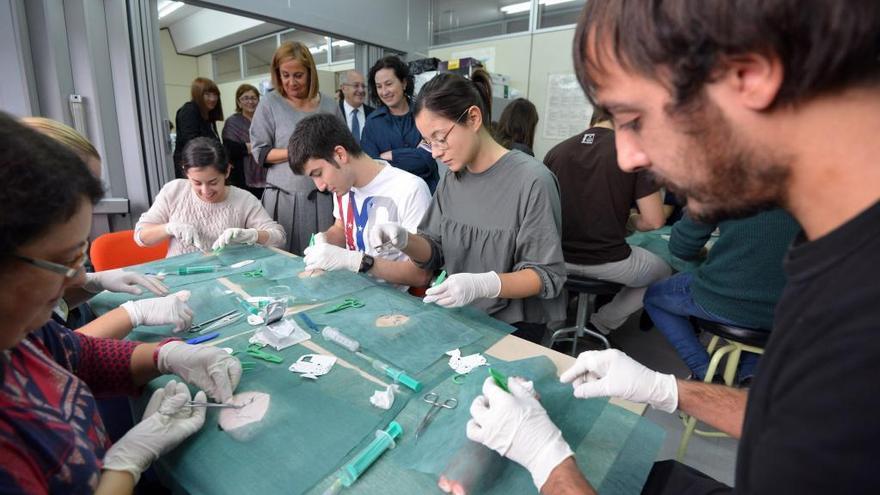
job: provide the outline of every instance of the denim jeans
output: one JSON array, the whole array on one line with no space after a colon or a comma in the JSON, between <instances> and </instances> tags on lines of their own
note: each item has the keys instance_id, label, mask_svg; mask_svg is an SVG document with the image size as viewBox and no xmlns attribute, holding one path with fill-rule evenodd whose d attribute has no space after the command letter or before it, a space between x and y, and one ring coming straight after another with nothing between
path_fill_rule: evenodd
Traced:
<instances>
[{"instance_id":1,"label":"denim jeans","mask_svg":"<svg viewBox=\"0 0 880 495\"><path fill-rule=\"evenodd\" d=\"M701 307L693 298L691 290L692 274L684 272L650 286L645 294L644 307L660 332L664 335L693 373L695 379L703 380L708 369L710 356L700 341L688 317L693 316L726 324L737 325L737 323L710 313ZM742 352L737 380L752 376L758 361L758 354Z\"/></svg>"}]
</instances>

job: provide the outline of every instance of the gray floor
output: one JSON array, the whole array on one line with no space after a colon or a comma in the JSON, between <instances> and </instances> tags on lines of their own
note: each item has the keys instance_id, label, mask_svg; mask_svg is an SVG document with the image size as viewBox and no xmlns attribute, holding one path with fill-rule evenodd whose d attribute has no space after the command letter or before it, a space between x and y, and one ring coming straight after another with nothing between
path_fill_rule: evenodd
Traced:
<instances>
[{"instance_id":1,"label":"gray floor","mask_svg":"<svg viewBox=\"0 0 880 495\"><path fill-rule=\"evenodd\" d=\"M622 327L612 332L609 338L612 346L623 351L636 360L653 369L683 378L690 374L688 369L662 335L655 327L646 332L639 330L639 312ZM693 435L683 462L724 483L733 486L737 446L737 441L730 438L710 438ZM674 459L676 454L683 429L682 421L677 414L669 414L648 408L645 416L664 428L667 433L666 440L658 455L657 460ZM602 347L589 340L578 345L578 352L590 349L598 349ZM564 344L564 348L556 348L561 352L570 353L570 344Z\"/></svg>"}]
</instances>

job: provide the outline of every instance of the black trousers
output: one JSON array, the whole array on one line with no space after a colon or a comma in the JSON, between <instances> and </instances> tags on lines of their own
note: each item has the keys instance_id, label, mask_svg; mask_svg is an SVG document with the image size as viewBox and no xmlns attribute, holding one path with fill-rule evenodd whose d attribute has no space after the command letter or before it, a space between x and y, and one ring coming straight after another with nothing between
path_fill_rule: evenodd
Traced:
<instances>
[{"instance_id":1,"label":"black trousers","mask_svg":"<svg viewBox=\"0 0 880 495\"><path fill-rule=\"evenodd\" d=\"M518 322L511 325L518 329L511 334L513 335L534 343L540 344L546 329L546 324L540 323Z\"/></svg>"},{"instance_id":2,"label":"black trousers","mask_svg":"<svg viewBox=\"0 0 880 495\"><path fill-rule=\"evenodd\" d=\"M673 460L664 460L655 463L642 490L642 495L679 495L702 494L723 494L732 493L732 488L719 482L697 470Z\"/></svg>"}]
</instances>

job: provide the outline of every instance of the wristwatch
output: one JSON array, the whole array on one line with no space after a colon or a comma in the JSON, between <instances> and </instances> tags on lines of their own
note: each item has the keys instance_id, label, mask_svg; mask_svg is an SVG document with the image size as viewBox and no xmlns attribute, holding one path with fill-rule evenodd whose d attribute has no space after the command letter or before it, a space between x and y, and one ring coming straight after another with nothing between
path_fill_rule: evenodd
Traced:
<instances>
[{"instance_id":1,"label":"wristwatch","mask_svg":"<svg viewBox=\"0 0 880 495\"><path fill-rule=\"evenodd\" d=\"M374 263L374 257L365 253L362 258L360 266L357 273L365 273L369 271L373 267Z\"/></svg>"}]
</instances>

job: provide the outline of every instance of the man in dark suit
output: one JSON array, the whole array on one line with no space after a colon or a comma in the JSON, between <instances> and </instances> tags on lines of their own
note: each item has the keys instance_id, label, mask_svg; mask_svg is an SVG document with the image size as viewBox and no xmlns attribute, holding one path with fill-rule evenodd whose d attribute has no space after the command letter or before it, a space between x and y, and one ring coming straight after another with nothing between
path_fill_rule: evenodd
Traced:
<instances>
[{"instance_id":1,"label":"man in dark suit","mask_svg":"<svg viewBox=\"0 0 880 495\"><path fill-rule=\"evenodd\" d=\"M364 104L366 93L366 89L364 76L355 70L345 71L342 77L341 84L341 89L343 97L339 103L340 109L346 120L347 126L354 136L355 140L359 143L364 126L366 122L366 117L373 111L373 107Z\"/></svg>"}]
</instances>

